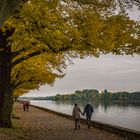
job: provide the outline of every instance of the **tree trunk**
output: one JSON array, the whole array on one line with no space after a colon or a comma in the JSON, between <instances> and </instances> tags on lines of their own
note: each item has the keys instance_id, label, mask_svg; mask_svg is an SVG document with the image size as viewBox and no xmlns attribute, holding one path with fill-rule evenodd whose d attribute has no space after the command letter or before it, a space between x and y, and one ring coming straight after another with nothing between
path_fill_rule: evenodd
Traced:
<instances>
[{"instance_id":1,"label":"tree trunk","mask_svg":"<svg viewBox=\"0 0 140 140\"><path fill-rule=\"evenodd\" d=\"M2 31L0 31L0 127L12 127L11 116L12 108L12 104L13 96L11 90L10 84L11 68L11 49L9 45L8 47L7 35L3 35Z\"/></svg>"}]
</instances>

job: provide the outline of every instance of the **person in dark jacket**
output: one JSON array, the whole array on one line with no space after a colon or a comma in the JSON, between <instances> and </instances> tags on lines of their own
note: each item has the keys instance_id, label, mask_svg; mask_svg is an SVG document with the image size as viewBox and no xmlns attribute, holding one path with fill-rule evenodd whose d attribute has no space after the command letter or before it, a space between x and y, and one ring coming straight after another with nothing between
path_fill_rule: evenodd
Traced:
<instances>
[{"instance_id":1,"label":"person in dark jacket","mask_svg":"<svg viewBox=\"0 0 140 140\"><path fill-rule=\"evenodd\" d=\"M93 111L94 113L93 106L92 108L90 101L85 107L83 114L83 116L84 116L86 112L86 116L88 127L89 128L90 128L91 122L91 118Z\"/></svg>"}]
</instances>

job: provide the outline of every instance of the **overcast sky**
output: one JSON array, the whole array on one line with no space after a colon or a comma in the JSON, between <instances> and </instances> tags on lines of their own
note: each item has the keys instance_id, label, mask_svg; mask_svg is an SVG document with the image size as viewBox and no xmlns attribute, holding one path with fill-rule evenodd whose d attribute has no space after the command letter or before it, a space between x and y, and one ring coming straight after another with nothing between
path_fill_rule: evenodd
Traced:
<instances>
[{"instance_id":1,"label":"overcast sky","mask_svg":"<svg viewBox=\"0 0 140 140\"><path fill-rule=\"evenodd\" d=\"M100 58L92 58L88 57L88 58L82 60L78 59L74 60L74 64L69 66L68 67L66 71L66 76L62 79L57 79L53 87L48 86L46 85L42 86L39 90L36 90L32 91L25 95L26 96L49 96L53 95L60 94L74 93L75 90L92 89L96 89L100 91L106 89L113 92L118 91L140 91L140 56L133 56L135 57L129 56L118 56L108 55L104 56L100 56Z\"/></svg>"}]
</instances>

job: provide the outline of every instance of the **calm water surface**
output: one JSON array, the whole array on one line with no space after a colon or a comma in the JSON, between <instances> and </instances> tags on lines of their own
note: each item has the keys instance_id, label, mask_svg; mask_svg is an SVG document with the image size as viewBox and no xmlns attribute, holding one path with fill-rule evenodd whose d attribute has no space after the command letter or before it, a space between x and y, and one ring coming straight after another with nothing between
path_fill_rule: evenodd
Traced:
<instances>
[{"instance_id":1,"label":"calm water surface","mask_svg":"<svg viewBox=\"0 0 140 140\"><path fill-rule=\"evenodd\" d=\"M94 108L94 112L92 118L92 120L94 120L106 123L115 125L140 131L140 102L138 103L107 103L109 102L103 103L96 102L92 103L92 104ZM72 110L75 102L66 102L58 101L60 102L52 101L36 100L32 100L31 103L33 105L39 106L45 108L46 108L60 112L62 112L68 114L72 114ZM85 106L87 102L79 101L77 101L78 104L82 111L84 110L84 106Z\"/></svg>"}]
</instances>

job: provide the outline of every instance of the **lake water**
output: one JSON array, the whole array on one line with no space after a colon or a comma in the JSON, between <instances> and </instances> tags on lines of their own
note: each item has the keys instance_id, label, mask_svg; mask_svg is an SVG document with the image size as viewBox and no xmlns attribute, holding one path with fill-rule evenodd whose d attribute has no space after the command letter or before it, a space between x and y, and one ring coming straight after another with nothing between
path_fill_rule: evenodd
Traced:
<instances>
[{"instance_id":1,"label":"lake water","mask_svg":"<svg viewBox=\"0 0 140 140\"><path fill-rule=\"evenodd\" d=\"M140 131L140 102L138 103L107 103L109 102L103 103L96 102L92 103L90 104L92 104L94 108L94 112L92 118L92 120L98 121L102 122L119 126L126 128L132 129ZM72 114L74 103L78 103L78 104L82 111L84 110L84 106L85 106L87 102L86 101L68 102L64 101L66 102L58 101L60 102L53 101L37 100L33 100L32 99L31 104L34 105L41 107L46 108L67 114Z\"/></svg>"}]
</instances>

